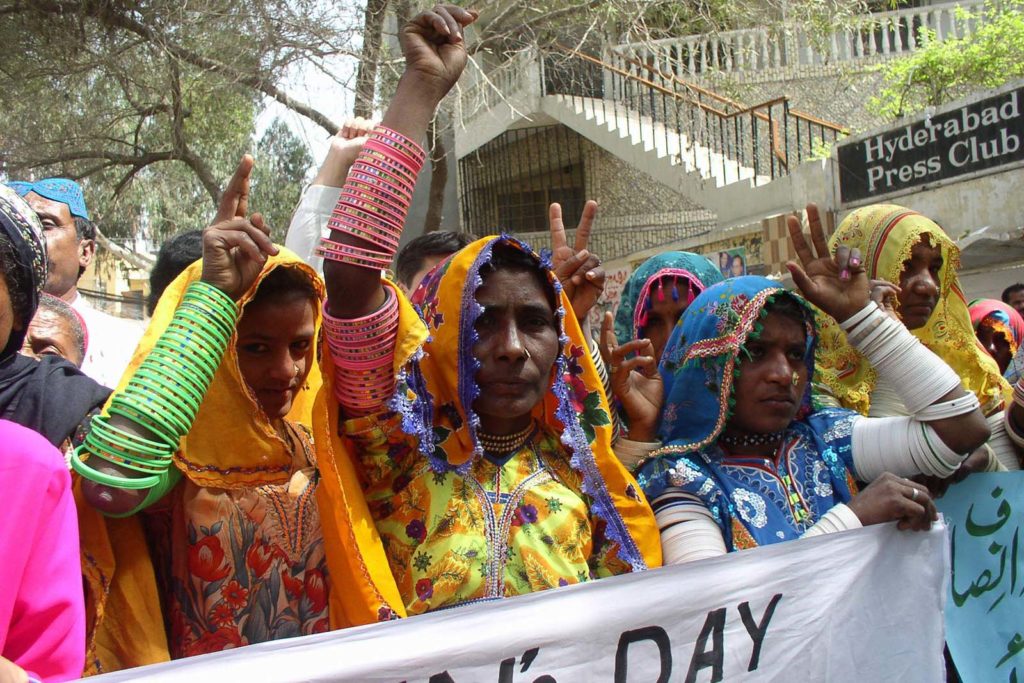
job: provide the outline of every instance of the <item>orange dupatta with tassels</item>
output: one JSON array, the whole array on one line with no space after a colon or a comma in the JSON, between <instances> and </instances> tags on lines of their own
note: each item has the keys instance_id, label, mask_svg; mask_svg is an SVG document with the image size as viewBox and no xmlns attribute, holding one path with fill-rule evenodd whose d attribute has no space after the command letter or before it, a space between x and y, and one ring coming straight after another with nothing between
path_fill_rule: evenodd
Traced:
<instances>
[{"instance_id":1,"label":"orange dupatta with tassels","mask_svg":"<svg viewBox=\"0 0 1024 683\"><path fill-rule=\"evenodd\" d=\"M481 264L487 261L494 244L501 240L545 263L524 244L510 237L487 237L470 244L432 272L418 291L422 314L390 282L385 284L399 300L399 325L394 368L398 380L392 406L400 410L406 432L420 439L420 455L457 468L478 455L473 418L461 398L471 379L471 345L465 336L472 325L462 317L469 314ZM542 268L557 294L560 309L562 346L553 377L552 388L534 410L535 417L570 443L596 514L608 521L609 535L620 544L622 557L636 570L661 566L661 544L653 514L635 481L613 454L609 405L571 305L549 267ZM360 551L339 568L329 564L333 582L340 572L360 595L331 593L331 628L348 626L355 617L362 623L406 615L403 603L365 499L352 493L361 490L356 468L356 446L339 432L339 409L332 390L334 366L328 352L321 357L323 382L314 418L314 433L322 479L320 512L325 529L325 543L354 542ZM586 420L573 402L580 392L597 397L594 414L603 414L605 420ZM423 443L437 429L448 436L433 444L432 453L424 453ZM567 372L570 357L579 367L578 375ZM439 408L449 404L455 405L458 417ZM413 376L422 378L423 386L413 387ZM365 609L376 602L378 610Z\"/></svg>"}]
</instances>

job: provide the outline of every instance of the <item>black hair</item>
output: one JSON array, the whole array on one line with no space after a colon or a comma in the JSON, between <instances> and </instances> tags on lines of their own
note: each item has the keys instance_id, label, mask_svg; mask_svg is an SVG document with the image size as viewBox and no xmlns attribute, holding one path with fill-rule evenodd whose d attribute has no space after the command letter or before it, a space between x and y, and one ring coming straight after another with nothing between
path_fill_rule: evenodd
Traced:
<instances>
[{"instance_id":1,"label":"black hair","mask_svg":"<svg viewBox=\"0 0 1024 683\"><path fill-rule=\"evenodd\" d=\"M788 318L798 323L803 327L809 322L813 323L813 317L809 310L790 294L787 292L779 292L768 301L765 307L766 313L776 313Z\"/></svg>"},{"instance_id":2,"label":"black hair","mask_svg":"<svg viewBox=\"0 0 1024 683\"><path fill-rule=\"evenodd\" d=\"M74 344L80 353L84 358L86 350L85 333L82 321L72 307L63 300L48 294L44 294L40 297L38 310L46 309L65 319L69 324L72 334Z\"/></svg>"},{"instance_id":3,"label":"black hair","mask_svg":"<svg viewBox=\"0 0 1024 683\"><path fill-rule=\"evenodd\" d=\"M398 253L395 263L395 271L398 281L407 287L411 286L412 279L423 266L425 259L432 256L448 255L457 252L474 240L473 236L463 232L443 231L427 232L417 237L406 244Z\"/></svg>"},{"instance_id":4,"label":"black hair","mask_svg":"<svg viewBox=\"0 0 1024 683\"><path fill-rule=\"evenodd\" d=\"M8 290L8 296L11 303L15 324L25 328L35 312L31 308L31 302L33 290L32 275L30 266L19 261L14 245L8 236L0 234L0 263L1 273Z\"/></svg>"},{"instance_id":5,"label":"black hair","mask_svg":"<svg viewBox=\"0 0 1024 683\"><path fill-rule=\"evenodd\" d=\"M316 301L317 293L313 284L301 270L295 267L285 266L280 266L273 269L261 282L252 299L248 302L247 306L271 303L276 303L296 297L305 298Z\"/></svg>"},{"instance_id":6,"label":"black hair","mask_svg":"<svg viewBox=\"0 0 1024 683\"><path fill-rule=\"evenodd\" d=\"M84 240L95 241L96 235L96 228L94 223L85 218L77 216L72 216L76 231L77 239L79 243ZM78 278L83 275L86 269L79 265Z\"/></svg>"},{"instance_id":7,"label":"black hair","mask_svg":"<svg viewBox=\"0 0 1024 683\"><path fill-rule=\"evenodd\" d=\"M508 270L531 273L544 292L552 309L556 310L555 292L538 260L532 255L506 243L499 243L494 245L491 259L481 270L481 276L485 277L489 274L501 270Z\"/></svg>"},{"instance_id":8,"label":"black hair","mask_svg":"<svg viewBox=\"0 0 1024 683\"><path fill-rule=\"evenodd\" d=\"M160 249L154 266L150 274L150 293L147 300L147 307L148 315L152 316L161 296L168 285L191 264L202 257L202 230L191 230L173 236L163 243Z\"/></svg>"},{"instance_id":9,"label":"black hair","mask_svg":"<svg viewBox=\"0 0 1024 683\"><path fill-rule=\"evenodd\" d=\"M84 239L95 240L96 236L96 227L94 223L88 219L77 216L72 216L74 223L78 240L80 241Z\"/></svg>"},{"instance_id":10,"label":"black hair","mask_svg":"<svg viewBox=\"0 0 1024 683\"><path fill-rule=\"evenodd\" d=\"M1003 303L1009 304L1009 300L1010 296L1019 291L1024 291L1024 284L1020 283L1015 283L1004 289L1001 295L1001 299Z\"/></svg>"}]
</instances>

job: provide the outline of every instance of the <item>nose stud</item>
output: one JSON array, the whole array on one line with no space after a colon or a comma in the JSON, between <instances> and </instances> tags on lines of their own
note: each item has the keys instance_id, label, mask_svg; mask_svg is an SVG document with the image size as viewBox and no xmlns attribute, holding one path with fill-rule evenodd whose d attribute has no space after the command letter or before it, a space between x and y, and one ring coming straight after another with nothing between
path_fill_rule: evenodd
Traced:
<instances>
[{"instance_id":1,"label":"nose stud","mask_svg":"<svg viewBox=\"0 0 1024 683\"><path fill-rule=\"evenodd\" d=\"M792 374L792 385L795 386L797 385L799 380L799 376L798 372L794 371Z\"/></svg>"}]
</instances>

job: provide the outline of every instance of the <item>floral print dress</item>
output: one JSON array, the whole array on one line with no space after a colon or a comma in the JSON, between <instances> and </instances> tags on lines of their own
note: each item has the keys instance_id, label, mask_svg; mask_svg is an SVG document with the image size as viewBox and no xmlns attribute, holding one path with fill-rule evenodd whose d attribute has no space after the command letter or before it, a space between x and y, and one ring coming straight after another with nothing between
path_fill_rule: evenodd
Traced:
<instances>
[{"instance_id":1,"label":"floral print dress","mask_svg":"<svg viewBox=\"0 0 1024 683\"><path fill-rule=\"evenodd\" d=\"M359 470L368 502L408 615L471 602L506 597L582 582L629 571L628 565L616 556L615 545L605 537L604 523L591 516L589 499L581 492L581 476L570 466L569 457L557 437L537 427L525 446L503 463L476 457L463 475L455 468L436 473L416 449L414 440L401 431L400 420L393 412L345 421L343 433L357 445Z\"/></svg>"},{"instance_id":2,"label":"floral print dress","mask_svg":"<svg viewBox=\"0 0 1024 683\"><path fill-rule=\"evenodd\" d=\"M163 501L145 512L148 536L161 589L172 658L197 655L271 640L327 631L328 580L320 521L315 495L318 480L310 437L294 424L286 423L293 454L292 476L286 483L233 490L201 487L185 479Z\"/></svg>"}]
</instances>

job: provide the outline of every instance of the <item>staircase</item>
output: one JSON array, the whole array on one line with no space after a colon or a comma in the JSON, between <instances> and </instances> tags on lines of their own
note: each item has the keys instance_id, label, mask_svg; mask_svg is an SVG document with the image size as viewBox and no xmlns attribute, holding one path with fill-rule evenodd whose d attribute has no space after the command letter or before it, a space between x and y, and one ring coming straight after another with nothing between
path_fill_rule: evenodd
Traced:
<instances>
[{"instance_id":1,"label":"staircase","mask_svg":"<svg viewBox=\"0 0 1024 683\"><path fill-rule=\"evenodd\" d=\"M792 109L786 96L748 107L641 61L618 57L615 65L563 46L547 53L528 52L459 94L456 113L463 126L456 136L456 155L460 160L510 128L560 123L633 167L718 215L718 225L730 225L764 214L765 206L787 212L792 206L788 183L791 168L818 155L846 131L841 127Z\"/></svg>"},{"instance_id":2,"label":"staircase","mask_svg":"<svg viewBox=\"0 0 1024 683\"><path fill-rule=\"evenodd\" d=\"M691 142L687 134L637 111L610 108L604 99L557 94L543 97L541 101L541 112L569 127L635 167L642 168L655 178L665 178L683 171L679 182L699 192L743 181L752 181L745 186L750 187L770 182L771 176L764 174L757 175L753 168L705 145Z\"/></svg>"}]
</instances>

